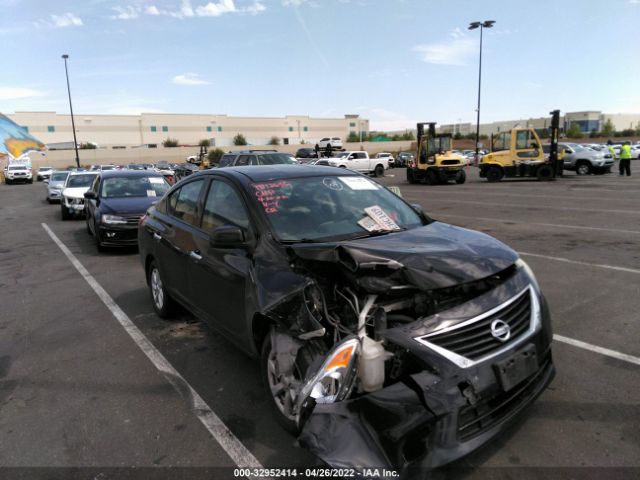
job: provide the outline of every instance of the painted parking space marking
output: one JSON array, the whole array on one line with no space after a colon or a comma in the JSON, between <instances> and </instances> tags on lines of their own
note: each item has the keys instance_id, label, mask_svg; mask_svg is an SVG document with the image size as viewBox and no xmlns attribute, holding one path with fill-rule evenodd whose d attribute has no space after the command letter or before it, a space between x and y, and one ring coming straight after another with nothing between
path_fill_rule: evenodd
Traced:
<instances>
[{"instance_id":1,"label":"painted parking space marking","mask_svg":"<svg viewBox=\"0 0 640 480\"><path fill-rule=\"evenodd\" d=\"M593 352L613 358L640 366L640 357L638 357L626 354L613 350L595 345L584 342L560 335L554 334L553 336L554 340L560 342Z\"/></svg>"},{"instance_id":2,"label":"painted parking space marking","mask_svg":"<svg viewBox=\"0 0 640 480\"><path fill-rule=\"evenodd\" d=\"M603 264L598 264L559 257L550 256L519 251L518 253L522 255L551 260L567 263L599 268L607 269L625 272L629 273L640 274L640 270L624 267L615 266Z\"/></svg>"},{"instance_id":3,"label":"painted parking space marking","mask_svg":"<svg viewBox=\"0 0 640 480\"><path fill-rule=\"evenodd\" d=\"M195 390L155 347L130 319L106 291L87 270L77 258L55 234L46 223L41 223L43 228L89 285L136 344L181 396L185 388L188 390L191 409L205 427L239 468L262 468L261 464L219 418Z\"/></svg>"},{"instance_id":4,"label":"painted parking space marking","mask_svg":"<svg viewBox=\"0 0 640 480\"><path fill-rule=\"evenodd\" d=\"M460 218L501 223L506 224L511 224L532 225L565 229L574 229L596 231L611 232L629 234L640 234L640 231L598 227L579 226L562 224L542 223L518 221L501 218L478 217L474 216L467 216L444 213L438 213L433 215L436 217L449 217Z\"/></svg>"}]
</instances>

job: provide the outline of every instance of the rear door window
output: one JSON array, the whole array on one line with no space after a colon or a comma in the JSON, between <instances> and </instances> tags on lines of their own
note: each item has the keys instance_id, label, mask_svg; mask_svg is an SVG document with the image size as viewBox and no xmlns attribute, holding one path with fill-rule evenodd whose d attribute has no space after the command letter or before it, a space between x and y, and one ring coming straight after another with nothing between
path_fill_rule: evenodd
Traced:
<instances>
[{"instance_id":1,"label":"rear door window","mask_svg":"<svg viewBox=\"0 0 640 480\"><path fill-rule=\"evenodd\" d=\"M240 155L237 160L235 164L235 166L244 166L249 165L249 161L250 157L249 155Z\"/></svg>"},{"instance_id":2,"label":"rear door window","mask_svg":"<svg viewBox=\"0 0 640 480\"><path fill-rule=\"evenodd\" d=\"M204 183L203 180L196 180L185 185L178 191L173 193L169 200L172 215L181 220L194 225L198 225L198 201L202 187Z\"/></svg>"}]
</instances>

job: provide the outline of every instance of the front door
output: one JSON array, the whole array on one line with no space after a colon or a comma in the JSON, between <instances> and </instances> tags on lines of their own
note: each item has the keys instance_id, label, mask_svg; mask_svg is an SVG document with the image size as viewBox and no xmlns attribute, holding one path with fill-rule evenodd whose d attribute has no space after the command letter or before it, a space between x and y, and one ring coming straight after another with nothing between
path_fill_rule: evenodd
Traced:
<instances>
[{"instance_id":1,"label":"front door","mask_svg":"<svg viewBox=\"0 0 640 480\"><path fill-rule=\"evenodd\" d=\"M199 258L191 258L188 264L188 281L194 304L202 316L214 325L226 331L241 345L249 339L246 303L252 292L250 278L251 259L246 248L223 248L213 247L210 243L210 234L215 228L226 225L238 226L245 232L245 238L251 237L250 221L244 201L235 187L223 180L215 179L211 183L204 203L201 225L198 235L194 237Z\"/></svg>"}]
</instances>

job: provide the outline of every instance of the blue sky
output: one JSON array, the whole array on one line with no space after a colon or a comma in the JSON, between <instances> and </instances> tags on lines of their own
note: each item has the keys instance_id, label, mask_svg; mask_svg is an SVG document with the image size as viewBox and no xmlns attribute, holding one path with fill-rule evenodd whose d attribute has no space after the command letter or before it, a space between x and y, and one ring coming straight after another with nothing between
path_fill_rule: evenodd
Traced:
<instances>
[{"instance_id":1,"label":"blue sky","mask_svg":"<svg viewBox=\"0 0 640 480\"><path fill-rule=\"evenodd\" d=\"M85 0L0 0L0 40L3 68L0 77L0 113L26 110L68 112L62 53L68 53L74 112L87 114L156 112L224 114L242 116L282 116L294 113L328 118L356 112L371 120L371 129L392 130L412 127L416 121L436 121L440 123L474 122L477 93L479 30L467 31L469 21L495 19L495 28L484 31L482 121L545 116L551 110L574 111L592 109L609 113L640 112L640 0L484 0Z\"/></svg>"}]
</instances>

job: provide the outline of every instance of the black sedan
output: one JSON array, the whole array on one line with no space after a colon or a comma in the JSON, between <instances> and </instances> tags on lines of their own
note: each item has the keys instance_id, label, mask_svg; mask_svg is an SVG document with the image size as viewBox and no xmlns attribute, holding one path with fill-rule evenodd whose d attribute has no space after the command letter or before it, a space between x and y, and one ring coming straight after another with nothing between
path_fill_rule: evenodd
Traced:
<instances>
[{"instance_id":1,"label":"black sedan","mask_svg":"<svg viewBox=\"0 0 640 480\"><path fill-rule=\"evenodd\" d=\"M105 246L137 246L137 230L138 222L149 207L160 199L170 187L161 174L145 170L111 170L103 173L97 177L85 195L85 212L87 233L93 235L98 250L102 251Z\"/></svg>"},{"instance_id":2,"label":"black sedan","mask_svg":"<svg viewBox=\"0 0 640 480\"><path fill-rule=\"evenodd\" d=\"M462 457L500 434L546 387L555 375L550 346L552 338L549 309L531 270L512 249L488 235L435 221L374 181L354 172L319 166L258 166L210 170L194 174L173 187L145 216L138 227L140 253L155 310L160 316L170 316L176 301L204 319L245 352L259 358L266 395L280 424L298 435L298 442L329 465L342 468L385 467L406 474L409 468L432 468Z\"/></svg>"},{"instance_id":3,"label":"black sedan","mask_svg":"<svg viewBox=\"0 0 640 480\"><path fill-rule=\"evenodd\" d=\"M318 155L314 148L312 148L304 147L297 150L295 156L297 158L318 158Z\"/></svg>"}]
</instances>

